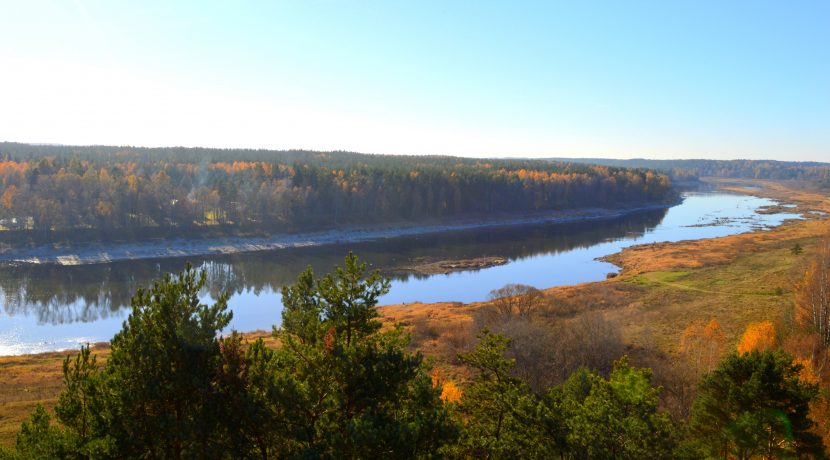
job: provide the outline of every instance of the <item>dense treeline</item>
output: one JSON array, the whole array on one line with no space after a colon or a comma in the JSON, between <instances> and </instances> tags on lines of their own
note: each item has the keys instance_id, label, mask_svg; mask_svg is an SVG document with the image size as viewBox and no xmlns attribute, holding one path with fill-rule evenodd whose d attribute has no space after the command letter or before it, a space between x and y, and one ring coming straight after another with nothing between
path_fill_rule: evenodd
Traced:
<instances>
[{"instance_id":1,"label":"dense treeline","mask_svg":"<svg viewBox=\"0 0 830 460\"><path fill-rule=\"evenodd\" d=\"M260 340L244 347L240 336L217 337L230 319L224 296L211 306L200 304L198 294L206 278L192 270L165 278L134 296L132 313L112 342L110 359L101 366L88 348L64 360L64 388L54 412L59 424L40 406L21 427L14 450L0 450L0 457L21 458L552 458L589 459L624 458L825 458L821 438L815 434L811 412L819 387L803 377L805 367L784 352L764 350L751 336L742 340L748 347L728 355L701 378L689 421L673 419L659 404L660 388L653 385L650 370L632 366L623 356L606 372L579 367L559 384L531 387L518 371L512 339L483 328L474 347L457 357L473 372L471 382L461 387L430 370L420 354L407 350L407 336L400 327L382 328L374 305L390 284L349 254L343 267L319 278L309 269L283 291L284 308L281 328L274 331L280 345L271 350ZM493 311L506 319L526 317L538 292L513 286Z\"/></svg>"},{"instance_id":2,"label":"dense treeline","mask_svg":"<svg viewBox=\"0 0 830 460\"><path fill-rule=\"evenodd\" d=\"M646 168L665 172L678 179L685 179L699 177L744 178L755 179L792 180L812 181L824 186L830 186L830 163L814 162L799 162L764 160L706 160L700 159L672 160L630 159L625 160L590 158L578 159L555 159L559 161L571 161L585 164L589 164L628 168Z\"/></svg>"},{"instance_id":3,"label":"dense treeline","mask_svg":"<svg viewBox=\"0 0 830 460\"><path fill-rule=\"evenodd\" d=\"M344 224L376 224L504 214L521 214L591 206L606 207L673 200L674 194L667 176L649 171L542 161L478 160L449 157L409 157L333 152L236 150L164 148L36 146L0 142L0 225L9 230L2 237L24 234L48 240L87 233L92 237L150 235L268 232L331 228Z\"/></svg>"}]
</instances>

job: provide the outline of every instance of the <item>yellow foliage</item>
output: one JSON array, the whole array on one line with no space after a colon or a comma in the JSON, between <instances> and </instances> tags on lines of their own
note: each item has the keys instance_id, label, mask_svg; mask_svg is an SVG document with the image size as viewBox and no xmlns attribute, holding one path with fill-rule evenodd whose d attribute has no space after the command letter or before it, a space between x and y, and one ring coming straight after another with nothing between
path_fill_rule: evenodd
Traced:
<instances>
[{"instance_id":1,"label":"yellow foliage","mask_svg":"<svg viewBox=\"0 0 830 460\"><path fill-rule=\"evenodd\" d=\"M809 359L799 357L794 360L794 363L803 366L799 373L800 380L814 384L819 384L820 379L816 372L811 360Z\"/></svg>"},{"instance_id":2,"label":"yellow foliage","mask_svg":"<svg viewBox=\"0 0 830 460\"><path fill-rule=\"evenodd\" d=\"M438 368L434 369L431 376L433 388L437 388L441 383L441 374Z\"/></svg>"},{"instance_id":3,"label":"yellow foliage","mask_svg":"<svg viewBox=\"0 0 830 460\"><path fill-rule=\"evenodd\" d=\"M14 185L10 185L2 195L2 198L0 198L0 202L6 209L10 210L13 208L17 194L17 187Z\"/></svg>"},{"instance_id":4,"label":"yellow foliage","mask_svg":"<svg viewBox=\"0 0 830 460\"><path fill-rule=\"evenodd\" d=\"M432 382L433 388L437 388L441 385L441 393L440 398L445 402L452 403L460 401L463 392L452 380L442 381L442 377L440 372L438 369L434 369L432 375Z\"/></svg>"},{"instance_id":5,"label":"yellow foliage","mask_svg":"<svg viewBox=\"0 0 830 460\"><path fill-rule=\"evenodd\" d=\"M442 391L440 397L444 402L453 403L460 401L463 393L461 389L458 388L452 380L449 380L443 384Z\"/></svg>"},{"instance_id":6,"label":"yellow foliage","mask_svg":"<svg viewBox=\"0 0 830 460\"><path fill-rule=\"evenodd\" d=\"M830 312L830 267L830 237L826 237L822 242L801 282L797 284L798 288L795 307L795 317L798 326L805 330L817 332L822 347L830 346L830 320L828 316Z\"/></svg>"},{"instance_id":7,"label":"yellow foliage","mask_svg":"<svg viewBox=\"0 0 830 460\"><path fill-rule=\"evenodd\" d=\"M721 354L725 337L724 333L719 323L713 317L707 324L702 321L696 321L689 325L683 332L680 341L680 351L689 361L696 371L701 373L710 371L716 366Z\"/></svg>"},{"instance_id":8,"label":"yellow foliage","mask_svg":"<svg viewBox=\"0 0 830 460\"><path fill-rule=\"evenodd\" d=\"M738 346L738 353L742 354L757 350L761 351L774 349L776 345L775 328L771 321L765 321L758 323L750 323L747 327Z\"/></svg>"},{"instance_id":9,"label":"yellow foliage","mask_svg":"<svg viewBox=\"0 0 830 460\"><path fill-rule=\"evenodd\" d=\"M713 317L707 324L704 329L704 336L710 340L721 341L724 339L724 334L720 325Z\"/></svg>"}]
</instances>

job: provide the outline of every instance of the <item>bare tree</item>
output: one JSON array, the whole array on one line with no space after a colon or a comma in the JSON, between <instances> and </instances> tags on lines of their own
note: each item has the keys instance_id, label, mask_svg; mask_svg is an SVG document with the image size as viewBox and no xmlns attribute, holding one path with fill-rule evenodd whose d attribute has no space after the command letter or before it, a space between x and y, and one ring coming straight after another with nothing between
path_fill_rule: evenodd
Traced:
<instances>
[{"instance_id":1,"label":"bare tree","mask_svg":"<svg viewBox=\"0 0 830 460\"><path fill-rule=\"evenodd\" d=\"M492 290L489 295L489 299L492 303L498 313L506 320L508 320L515 315L521 318L529 318L534 311L541 303L543 296L542 292L538 289L532 286L521 284L508 284L498 289Z\"/></svg>"},{"instance_id":2,"label":"bare tree","mask_svg":"<svg viewBox=\"0 0 830 460\"><path fill-rule=\"evenodd\" d=\"M830 237L825 237L821 243L813 261L798 286L798 291L796 301L796 322L801 327L817 334L820 344L825 348L830 346Z\"/></svg>"},{"instance_id":3,"label":"bare tree","mask_svg":"<svg viewBox=\"0 0 830 460\"><path fill-rule=\"evenodd\" d=\"M513 316L507 321L494 309L482 309L475 316L473 326L476 331L486 327L495 332L502 333L512 339L511 346L507 353L515 362L514 373L529 384L534 391L542 393L552 386L563 383L576 369L584 366L607 375L611 371L614 361L623 355L625 349L615 324L607 320L600 313L589 313L572 320L560 321L552 324L543 320Z\"/></svg>"}]
</instances>

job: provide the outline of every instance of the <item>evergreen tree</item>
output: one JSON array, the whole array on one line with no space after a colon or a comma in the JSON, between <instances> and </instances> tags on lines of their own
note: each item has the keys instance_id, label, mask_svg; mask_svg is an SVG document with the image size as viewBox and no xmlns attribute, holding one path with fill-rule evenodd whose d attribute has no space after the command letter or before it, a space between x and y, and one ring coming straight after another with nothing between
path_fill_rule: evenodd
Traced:
<instances>
[{"instance_id":1,"label":"evergreen tree","mask_svg":"<svg viewBox=\"0 0 830 460\"><path fill-rule=\"evenodd\" d=\"M440 399L440 388L434 388L421 355L407 352L408 337L400 327L382 332L375 308L378 298L388 291L389 283L376 272L366 275L365 265L350 253L343 268L337 267L334 273L317 280L310 269L300 275L297 284L283 289L284 304L283 327L275 332L282 345L269 360L275 372L273 380L265 384L264 391L273 394L273 408L282 420L281 431L285 434L277 452L278 457L371 458L412 458L438 456L441 447L455 436L456 428Z\"/></svg>"},{"instance_id":2,"label":"evergreen tree","mask_svg":"<svg viewBox=\"0 0 830 460\"><path fill-rule=\"evenodd\" d=\"M205 282L205 272L198 273L189 267L175 278L168 274L148 290L140 289L132 300L132 312L121 330L111 341L111 354L104 371L108 425L99 436L113 436L118 457L149 457L154 458L215 457L219 450L217 433L221 422L227 419L215 385L220 363L220 348L217 336L229 323L232 314L227 311L227 295L221 295L215 304L210 306L201 303L199 293Z\"/></svg>"},{"instance_id":3,"label":"evergreen tree","mask_svg":"<svg viewBox=\"0 0 830 460\"><path fill-rule=\"evenodd\" d=\"M803 253L803 249L801 245L799 243L795 243L791 248L790 250L793 255L799 255Z\"/></svg>"},{"instance_id":4,"label":"evergreen tree","mask_svg":"<svg viewBox=\"0 0 830 460\"><path fill-rule=\"evenodd\" d=\"M756 351L743 354L731 354L712 372L706 375L700 384L698 395L693 407L690 429L696 447L704 454L711 457L747 459L752 458L811 457L824 458L822 440L809 430L814 426L809 417L809 404L818 394L818 387L799 379L800 365L794 363L790 356L782 352Z\"/></svg>"},{"instance_id":5,"label":"evergreen tree","mask_svg":"<svg viewBox=\"0 0 830 460\"><path fill-rule=\"evenodd\" d=\"M477 373L473 382L463 393L460 408L466 421L458 450L460 456L472 458L547 458L559 454L561 446L557 442L558 438L554 435L561 425L555 417L557 413L555 408L551 412L550 407L540 403L525 382L511 375L515 360L505 358L504 354L510 344L510 339L500 334L494 334L485 329L479 336L479 342L473 351L459 356L460 360L474 369Z\"/></svg>"},{"instance_id":6,"label":"evergreen tree","mask_svg":"<svg viewBox=\"0 0 830 460\"><path fill-rule=\"evenodd\" d=\"M107 390L96 359L88 345L82 347L78 355L66 357L63 364L63 372L64 388L60 395L55 410L58 419L65 428L66 434L72 445L72 451L80 458L105 458L111 456L114 446L114 440L108 433L109 422L106 409Z\"/></svg>"},{"instance_id":7,"label":"evergreen tree","mask_svg":"<svg viewBox=\"0 0 830 460\"><path fill-rule=\"evenodd\" d=\"M19 459L53 459L82 458L75 455L64 432L51 424L51 418L42 406L38 405L29 420L22 423L16 439L15 451L8 453L0 451L0 458Z\"/></svg>"},{"instance_id":8,"label":"evergreen tree","mask_svg":"<svg viewBox=\"0 0 830 460\"><path fill-rule=\"evenodd\" d=\"M677 432L668 414L658 410L659 389L651 386L651 371L647 369L637 369L630 366L626 357L616 362L608 380L600 375L584 369L575 372L558 392L567 428L567 443L569 452L574 458L597 459L613 458L644 459L671 458L677 439Z\"/></svg>"}]
</instances>

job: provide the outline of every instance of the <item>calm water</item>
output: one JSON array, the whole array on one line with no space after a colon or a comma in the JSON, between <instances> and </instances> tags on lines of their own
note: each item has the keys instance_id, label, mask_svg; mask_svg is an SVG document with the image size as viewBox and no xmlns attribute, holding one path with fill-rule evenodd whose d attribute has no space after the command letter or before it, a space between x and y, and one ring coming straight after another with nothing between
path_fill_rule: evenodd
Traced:
<instances>
[{"instance_id":1,"label":"calm water","mask_svg":"<svg viewBox=\"0 0 830 460\"><path fill-rule=\"evenodd\" d=\"M596 259L636 244L717 237L780 224L785 219L799 217L793 214L760 215L754 212L758 207L774 203L767 199L720 193L695 193L686 195L683 203L667 210L643 212L612 220L587 223L498 228L391 239L348 245L335 245L189 259L192 264L208 270L208 285L203 298L208 301L224 290L234 293L229 302L234 314L232 328L243 331L266 329L279 322L281 306L279 287L294 281L301 270L311 264L317 273L323 273L340 263L348 250L353 250L362 259L392 278L392 288L382 303L457 301L465 302L483 300L491 290L509 283L524 283L542 288L603 279L618 268ZM183 268L188 259L134 261L72 267L50 266L25 266L0 269L0 355L18 354L79 347L80 343L109 340L119 329L128 312L129 299L137 287L146 285L166 272L177 272ZM429 276L414 276L401 273L399 268L420 257L443 259L501 256L509 260L508 264L481 270Z\"/></svg>"}]
</instances>

